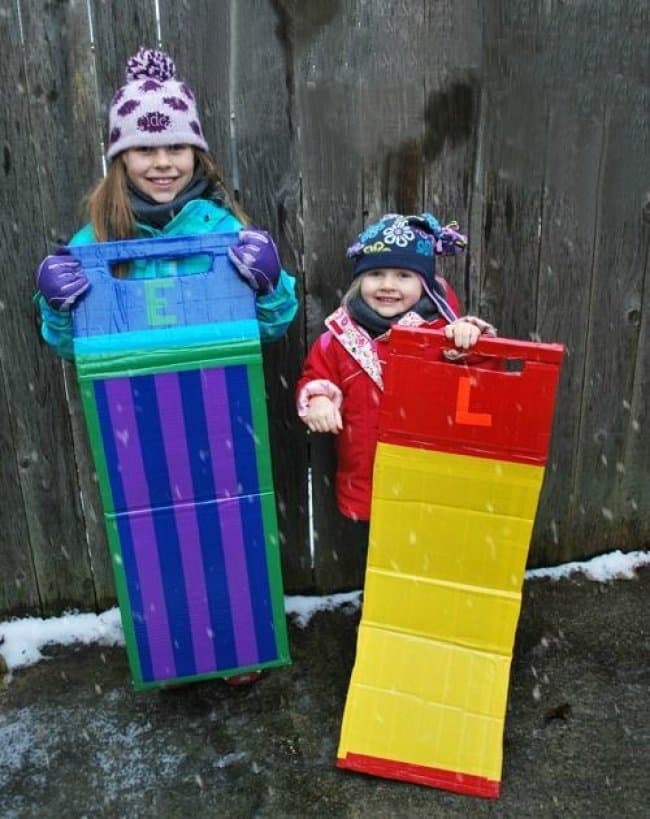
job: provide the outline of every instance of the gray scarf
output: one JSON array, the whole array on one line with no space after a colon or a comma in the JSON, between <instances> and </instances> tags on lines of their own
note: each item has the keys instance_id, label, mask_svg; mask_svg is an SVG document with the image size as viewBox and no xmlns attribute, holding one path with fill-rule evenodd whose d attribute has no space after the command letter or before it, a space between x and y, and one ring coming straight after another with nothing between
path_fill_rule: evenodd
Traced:
<instances>
[{"instance_id":1,"label":"gray scarf","mask_svg":"<svg viewBox=\"0 0 650 819\"><path fill-rule=\"evenodd\" d=\"M159 203L141 191L127 179L127 185L131 207L138 222L147 224L157 229L162 229L173 219L188 202L198 198L211 198L204 195L209 186L209 181L206 177L203 168L199 166L195 171L190 181L177 195L171 202Z\"/></svg>"},{"instance_id":2,"label":"gray scarf","mask_svg":"<svg viewBox=\"0 0 650 819\"><path fill-rule=\"evenodd\" d=\"M345 305L348 312L354 320L366 330L373 339L386 332L408 312L415 312L427 322L431 321L440 316L440 312L426 293L423 294L416 304L404 313L388 318L382 316L368 306L358 292Z\"/></svg>"}]
</instances>

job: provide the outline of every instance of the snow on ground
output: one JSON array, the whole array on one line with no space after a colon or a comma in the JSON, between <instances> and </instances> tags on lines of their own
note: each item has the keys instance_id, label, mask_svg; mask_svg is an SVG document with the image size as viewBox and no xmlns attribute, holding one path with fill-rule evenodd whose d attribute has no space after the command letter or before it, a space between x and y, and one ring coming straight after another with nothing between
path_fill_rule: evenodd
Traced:
<instances>
[{"instance_id":1,"label":"snow on ground","mask_svg":"<svg viewBox=\"0 0 650 819\"><path fill-rule=\"evenodd\" d=\"M118 608L116 607L97 615L90 613L69 613L54 618L21 618L0 623L0 655L4 660L8 671L33 664L43 659L41 649L48 644L69 645L75 643L109 645L123 645L123 637ZM650 552L639 551L628 553L616 551L584 562L571 562L555 567L530 570L526 573L526 579L549 578L556 580L580 573L592 581L605 582L617 579L633 579L639 566L650 565ZM285 611L301 627L305 627L316 612L339 609L355 611L360 603L361 591L323 596L285 596Z\"/></svg>"}]
</instances>

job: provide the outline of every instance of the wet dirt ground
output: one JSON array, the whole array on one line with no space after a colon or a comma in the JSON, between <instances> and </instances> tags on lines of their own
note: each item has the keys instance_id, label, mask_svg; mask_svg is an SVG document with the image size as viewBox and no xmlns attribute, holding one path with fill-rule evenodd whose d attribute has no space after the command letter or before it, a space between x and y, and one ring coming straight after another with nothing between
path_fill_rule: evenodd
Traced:
<instances>
[{"instance_id":1,"label":"wet dirt ground","mask_svg":"<svg viewBox=\"0 0 650 819\"><path fill-rule=\"evenodd\" d=\"M343 771L334 767L343 708L354 655L359 611L320 612L303 629L290 622L291 666L273 671L250 688L234 689L217 680L168 691L132 691L124 649L99 647L50 648L48 660L18 671L0 697L0 817L71 817L232 817L626 817L650 817L650 568L645 568L634 579L597 583L585 579L527 580L513 660L504 742L504 762L501 795L494 801Z\"/></svg>"}]
</instances>

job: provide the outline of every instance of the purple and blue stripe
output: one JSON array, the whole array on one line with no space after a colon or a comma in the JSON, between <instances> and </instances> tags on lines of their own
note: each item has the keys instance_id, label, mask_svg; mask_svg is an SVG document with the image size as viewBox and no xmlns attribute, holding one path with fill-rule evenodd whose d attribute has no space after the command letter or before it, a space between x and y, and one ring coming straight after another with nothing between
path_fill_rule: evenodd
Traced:
<instances>
[{"instance_id":1,"label":"purple and blue stripe","mask_svg":"<svg viewBox=\"0 0 650 819\"><path fill-rule=\"evenodd\" d=\"M232 596L231 603L232 611L237 613L237 621L234 626L237 654L241 665L249 665L257 662L259 657L246 559L246 545L243 535L240 500L234 500L245 491L244 486L238 486L234 459L239 443L235 444L228 408L229 404L225 372L223 368L214 368L200 372L201 382L199 388L213 399L205 404L206 427L211 455L212 475L215 497L221 498L219 506L219 515L222 539L230 545L225 557L224 566ZM256 470L246 474L245 481L250 484L256 474Z\"/></svg>"},{"instance_id":2,"label":"purple and blue stripe","mask_svg":"<svg viewBox=\"0 0 650 819\"><path fill-rule=\"evenodd\" d=\"M246 556L251 598L259 602L254 611L260 661L269 660L277 655L268 572L266 568L266 540L259 488L255 494L251 493L241 498L240 509L244 541L247 545ZM231 426L233 430L236 478L238 485L246 486L246 476L256 471L256 444L247 374L245 367L230 367L225 372L228 393L231 399L229 403Z\"/></svg>"},{"instance_id":3,"label":"purple and blue stripe","mask_svg":"<svg viewBox=\"0 0 650 819\"><path fill-rule=\"evenodd\" d=\"M191 472L186 443L186 433L179 384L175 374L166 373L155 376L156 387L165 454L171 478L169 486L180 540L184 544L181 551L182 571L187 592L187 604L197 673L207 673L218 666L212 637L213 631L204 572L198 525L193 509L184 505L192 503L193 493Z\"/></svg>"},{"instance_id":4,"label":"purple and blue stripe","mask_svg":"<svg viewBox=\"0 0 650 819\"><path fill-rule=\"evenodd\" d=\"M139 581L139 575L131 529L128 519L123 515L116 515L115 519L121 548L121 556L131 611L135 639L142 678L146 680L155 679L149 643L141 589ZM115 468L119 462L116 442L117 436L103 434L105 460L109 466L110 480L115 509L126 509L125 491L119 473L115 474ZM106 392L106 382L98 381L94 385L97 412L103 427L110 416L108 398Z\"/></svg>"},{"instance_id":5,"label":"purple and blue stripe","mask_svg":"<svg viewBox=\"0 0 650 819\"><path fill-rule=\"evenodd\" d=\"M141 619L146 635L153 679L164 679L175 675L175 664L169 634L169 627L152 510L142 506L143 488L147 484L129 378L119 378L106 381L102 386L105 391L108 414L103 420L109 423L109 429L104 431L104 441L107 433L114 436L116 460L108 465L114 496L121 494L125 502L133 511L126 520L125 514L120 514L117 525L121 534L127 526L129 530L129 541L133 554L130 562L136 573L135 577L126 579L129 590L135 585L139 590L140 609L135 609L132 602L134 623ZM115 486L119 481L121 488L116 494Z\"/></svg>"},{"instance_id":6,"label":"purple and blue stripe","mask_svg":"<svg viewBox=\"0 0 650 819\"><path fill-rule=\"evenodd\" d=\"M246 366L231 367L105 379L94 382L97 403L142 674L145 681L168 679L251 665L277 658L266 550L266 540L259 491L259 479Z\"/></svg>"}]
</instances>

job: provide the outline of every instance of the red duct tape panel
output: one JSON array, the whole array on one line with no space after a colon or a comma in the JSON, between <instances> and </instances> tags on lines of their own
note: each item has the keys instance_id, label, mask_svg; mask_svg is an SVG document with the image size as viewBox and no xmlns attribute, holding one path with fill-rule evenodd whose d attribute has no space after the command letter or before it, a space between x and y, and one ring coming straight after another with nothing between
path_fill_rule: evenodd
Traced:
<instances>
[{"instance_id":1,"label":"red duct tape panel","mask_svg":"<svg viewBox=\"0 0 650 819\"><path fill-rule=\"evenodd\" d=\"M543 344L491 338L481 338L465 362L447 362L442 353L454 347L442 331L396 327L391 330L388 358L385 370L385 388L380 417L379 440L386 443L527 463L544 464L547 458L563 347L557 344Z\"/></svg>"}]
</instances>

